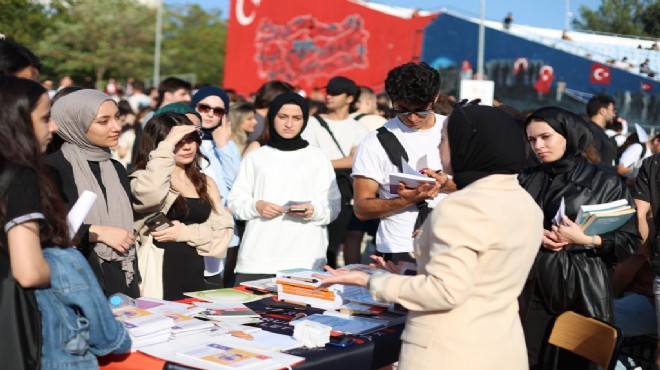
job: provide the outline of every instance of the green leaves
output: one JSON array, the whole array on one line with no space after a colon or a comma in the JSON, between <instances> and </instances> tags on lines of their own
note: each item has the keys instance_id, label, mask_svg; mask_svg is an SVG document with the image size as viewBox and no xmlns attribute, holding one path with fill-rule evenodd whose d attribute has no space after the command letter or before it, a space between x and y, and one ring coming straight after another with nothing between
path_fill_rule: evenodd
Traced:
<instances>
[{"instance_id":1,"label":"green leaves","mask_svg":"<svg viewBox=\"0 0 660 370\"><path fill-rule=\"evenodd\" d=\"M574 20L573 25L579 29L611 33L641 36L660 37L660 2L656 0L602 0L601 6L596 10L589 9L588 7L582 6L579 11L581 19Z\"/></svg>"}]
</instances>

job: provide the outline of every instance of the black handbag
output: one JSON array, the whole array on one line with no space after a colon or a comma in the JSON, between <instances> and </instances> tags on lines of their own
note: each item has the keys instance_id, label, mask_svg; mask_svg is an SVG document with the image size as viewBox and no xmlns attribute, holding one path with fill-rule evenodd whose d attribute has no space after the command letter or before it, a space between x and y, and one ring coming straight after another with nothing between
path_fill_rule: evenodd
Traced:
<instances>
[{"instance_id":1,"label":"black handbag","mask_svg":"<svg viewBox=\"0 0 660 370\"><path fill-rule=\"evenodd\" d=\"M7 250L0 248L0 358L2 368L11 369L40 369L41 347L42 342L41 319L35 295L33 289L25 289L20 286L11 274L10 260ZM0 196L4 195L5 191L17 169L14 165L6 164L0 176ZM2 236L6 243L6 234Z\"/></svg>"}]
</instances>

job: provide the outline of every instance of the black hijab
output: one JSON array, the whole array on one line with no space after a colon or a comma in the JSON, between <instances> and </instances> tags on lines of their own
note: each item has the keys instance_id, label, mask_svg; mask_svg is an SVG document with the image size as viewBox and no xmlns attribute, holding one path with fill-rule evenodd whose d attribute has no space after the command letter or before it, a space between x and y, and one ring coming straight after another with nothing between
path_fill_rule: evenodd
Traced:
<instances>
[{"instance_id":1,"label":"black hijab","mask_svg":"<svg viewBox=\"0 0 660 370\"><path fill-rule=\"evenodd\" d=\"M270 135L270 138L267 145L279 150L286 151L295 151L309 146L308 142L301 138L301 133L304 131L308 121L309 115L309 110L307 101L298 94L290 92L286 92L277 96L271 104L268 111L266 118ZM303 115L303 125L300 132L294 137L290 139L284 138L277 133L274 126L274 120L277 114L285 104L293 104L297 105L301 108Z\"/></svg>"},{"instance_id":2,"label":"black hijab","mask_svg":"<svg viewBox=\"0 0 660 370\"><path fill-rule=\"evenodd\" d=\"M494 174L518 174L525 166L525 144L521 135L520 126L511 116L499 109L487 106L472 105L464 107L457 106L446 122L449 144L451 152L451 164L454 174L453 178L458 188L462 189L478 179Z\"/></svg>"},{"instance_id":3,"label":"black hijab","mask_svg":"<svg viewBox=\"0 0 660 370\"><path fill-rule=\"evenodd\" d=\"M566 139L566 150L561 159L551 163L545 163L541 165L543 171L553 176L571 171L575 167L583 152L592 140L592 136L586 122L579 116L571 112L558 107L543 107L530 114L526 120L526 126L533 120L539 120L547 122L554 130Z\"/></svg>"},{"instance_id":4,"label":"black hijab","mask_svg":"<svg viewBox=\"0 0 660 370\"><path fill-rule=\"evenodd\" d=\"M526 120L526 126L534 119L545 121L558 133L566 139L566 149L563 157L554 162L541 164L540 166L530 170L521 183L539 205L544 213L544 227L548 229L556 212L560 205L561 198L569 191L569 185L579 162L587 162L582 155L582 151L587 148L592 139L587 123L578 115L558 107L543 107L533 112Z\"/></svg>"}]
</instances>

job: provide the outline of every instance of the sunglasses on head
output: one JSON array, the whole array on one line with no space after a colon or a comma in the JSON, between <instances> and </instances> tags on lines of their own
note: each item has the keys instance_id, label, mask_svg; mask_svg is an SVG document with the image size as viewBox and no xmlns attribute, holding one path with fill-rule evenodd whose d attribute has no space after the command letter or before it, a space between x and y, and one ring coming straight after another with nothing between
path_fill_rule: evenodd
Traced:
<instances>
[{"instance_id":1,"label":"sunglasses on head","mask_svg":"<svg viewBox=\"0 0 660 370\"><path fill-rule=\"evenodd\" d=\"M226 113L226 109L221 107L212 107L206 104L200 103L196 105L196 107L197 111L203 114L205 114L212 110L214 115L217 117L223 117Z\"/></svg>"}]
</instances>

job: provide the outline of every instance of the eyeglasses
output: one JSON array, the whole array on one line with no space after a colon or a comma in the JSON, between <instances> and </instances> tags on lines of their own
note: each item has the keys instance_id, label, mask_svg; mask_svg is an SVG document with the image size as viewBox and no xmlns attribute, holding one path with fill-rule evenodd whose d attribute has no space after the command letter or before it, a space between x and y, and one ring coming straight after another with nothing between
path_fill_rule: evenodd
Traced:
<instances>
[{"instance_id":1,"label":"eyeglasses","mask_svg":"<svg viewBox=\"0 0 660 370\"><path fill-rule=\"evenodd\" d=\"M197 109L199 113L205 114L212 110L214 115L221 118L226 114L226 109L221 107L212 107L206 104L201 103L196 105L196 109Z\"/></svg>"},{"instance_id":2,"label":"eyeglasses","mask_svg":"<svg viewBox=\"0 0 660 370\"><path fill-rule=\"evenodd\" d=\"M394 109L393 111L397 116L402 117L409 117L414 114L416 116L421 119L423 119L434 113L433 110L414 111L414 112L406 110L404 110Z\"/></svg>"}]
</instances>

